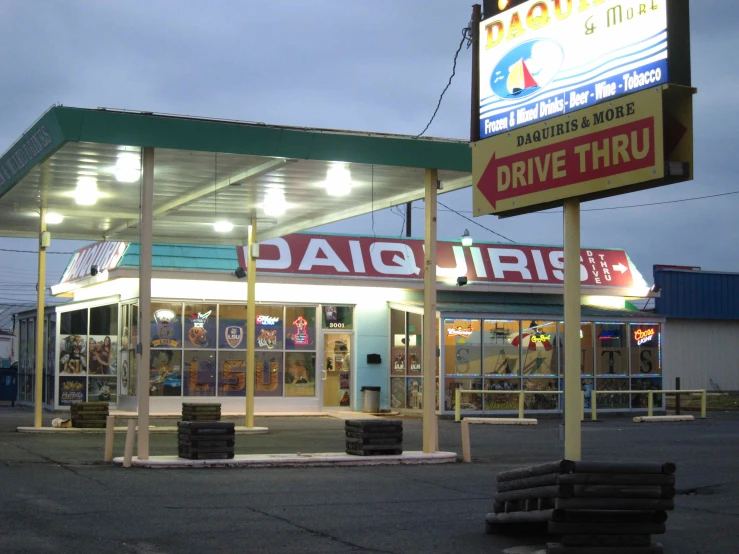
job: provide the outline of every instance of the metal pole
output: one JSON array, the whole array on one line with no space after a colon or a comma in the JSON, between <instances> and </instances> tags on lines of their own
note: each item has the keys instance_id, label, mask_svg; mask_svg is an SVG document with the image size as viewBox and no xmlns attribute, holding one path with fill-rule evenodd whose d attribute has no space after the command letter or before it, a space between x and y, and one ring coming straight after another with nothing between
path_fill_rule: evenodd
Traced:
<instances>
[{"instance_id":1,"label":"metal pole","mask_svg":"<svg viewBox=\"0 0 739 554\"><path fill-rule=\"evenodd\" d=\"M256 243L257 225L256 217L252 217L248 231L247 244L247 353L246 376L246 394L245 427L250 428L254 427L254 400L255 378L255 344L256 322L255 290L256 280L256 260L253 256L252 245Z\"/></svg>"},{"instance_id":2,"label":"metal pole","mask_svg":"<svg viewBox=\"0 0 739 554\"><path fill-rule=\"evenodd\" d=\"M523 390L522 390L518 392L518 418L523 420L524 416L524 394Z\"/></svg>"},{"instance_id":3,"label":"metal pole","mask_svg":"<svg viewBox=\"0 0 739 554\"><path fill-rule=\"evenodd\" d=\"M149 377L151 364L150 354L151 331L149 323L151 319L151 292L153 217L155 152L153 147L144 147L142 153L143 176L141 198L140 246L139 263L139 304L138 321L139 343L137 350L139 354L137 382L138 428L137 454L139 459L145 460L149 458L149 441L150 381Z\"/></svg>"},{"instance_id":4,"label":"metal pole","mask_svg":"<svg viewBox=\"0 0 739 554\"><path fill-rule=\"evenodd\" d=\"M406 205L406 237L412 237L412 202L408 202Z\"/></svg>"},{"instance_id":5,"label":"metal pole","mask_svg":"<svg viewBox=\"0 0 739 554\"><path fill-rule=\"evenodd\" d=\"M437 231L437 188L438 174L436 169L425 169L425 217L424 292L423 341L423 447L424 454L438 451L438 425L435 406L436 386L436 303Z\"/></svg>"},{"instance_id":6,"label":"metal pole","mask_svg":"<svg viewBox=\"0 0 739 554\"><path fill-rule=\"evenodd\" d=\"M47 211L45 203L45 194L43 194L40 209L38 264L37 289L37 305L35 347L36 357L35 361L36 369L34 404L34 427L40 428L42 424L43 389L44 379L43 365L44 359L44 330L45 308L45 283L46 261L46 248L44 238L46 227L45 219ZM44 175L42 179L46 179L49 170L43 167Z\"/></svg>"},{"instance_id":7,"label":"metal pole","mask_svg":"<svg viewBox=\"0 0 739 554\"><path fill-rule=\"evenodd\" d=\"M648 415L649 417L653 416L654 397L652 391L648 391Z\"/></svg>"},{"instance_id":8,"label":"metal pole","mask_svg":"<svg viewBox=\"0 0 739 554\"><path fill-rule=\"evenodd\" d=\"M675 404L675 413L676 415L680 415L681 411L681 396L679 393L676 395ZM680 377L676 377L676 382L675 389L679 391L681 388L681 382Z\"/></svg>"},{"instance_id":9,"label":"metal pole","mask_svg":"<svg viewBox=\"0 0 739 554\"><path fill-rule=\"evenodd\" d=\"M480 4L474 4L472 13L470 34L472 41L471 50L472 48L471 95L470 142L475 142L479 140L480 130L480 96L479 73L479 28L482 17L482 10Z\"/></svg>"},{"instance_id":10,"label":"metal pole","mask_svg":"<svg viewBox=\"0 0 739 554\"><path fill-rule=\"evenodd\" d=\"M581 317L580 300L580 205L577 199L569 199L564 202L564 305L565 351L564 387L565 405L564 417L565 425L565 459L576 461L581 460L581 427L579 402L580 396L580 323ZM591 392L593 420L596 416L596 395Z\"/></svg>"},{"instance_id":11,"label":"metal pole","mask_svg":"<svg viewBox=\"0 0 739 554\"><path fill-rule=\"evenodd\" d=\"M701 418L704 419L706 418L707 406L707 398L706 391L704 388L701 392Z\"/></svg>"},{"instance_id":12,"label":"metal pole","mask_svg":"<svg viewBox=\"0 0 739 554\"><path fill-rule=\"evenodd\" d=\"M457 388L455 390L455 421L458 422L461 420L461 389Z\"/></svg>"}]
</instances>

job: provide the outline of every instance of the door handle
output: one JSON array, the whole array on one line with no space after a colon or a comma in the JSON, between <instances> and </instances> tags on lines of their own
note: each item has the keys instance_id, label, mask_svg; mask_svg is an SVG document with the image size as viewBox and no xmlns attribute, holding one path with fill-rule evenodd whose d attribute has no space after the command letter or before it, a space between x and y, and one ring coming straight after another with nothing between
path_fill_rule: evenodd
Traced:
<instances>
[{"instance_id":1,"label":"door handle","mask_svg":"<svg viewBox=\"0 0 739 554\"><path fill-rule=\"evenodd\" d=\"M322 370L322 379L323 381L327 380L327 372L326 370Z\"/></svg>"}]
</instances>

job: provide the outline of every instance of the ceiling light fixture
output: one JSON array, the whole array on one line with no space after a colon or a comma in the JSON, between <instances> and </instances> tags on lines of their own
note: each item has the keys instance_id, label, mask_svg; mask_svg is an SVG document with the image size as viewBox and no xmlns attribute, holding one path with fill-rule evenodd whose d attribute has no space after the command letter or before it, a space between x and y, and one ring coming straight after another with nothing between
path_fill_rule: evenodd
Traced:
<instances>
[{"instance_id":1,"label":"ceiling light fixture","mask_svg":"<svg viewBox=\"0 0 739 554\"><path fill-rule=\"evenodd\" d=\"M94 177L84 176L78 178L75 196L76 203L80 205L94 205L97 201L99 194L97 187L97 181Z\"/></svg>"},{"instance_id":2,"label":"ceiling light fixture","mask_svg":"<svg viewBox=\"0 0 739 554\"><path fill-rule=\"evenodd\" d=\"M473 238L472 237L467 229L466 228L463 234L460 238L462 245L466 247L472 246L473 242Z\"/></svg>"},{"instance_id":3,"label":"ceiling light fixture","mask_svg":"<svg viewBox=\"0 0 739 554\"><path fill-rule=\"evenodd\" d=\"M117 181L122 182L129 183L138 181L140 178L140 160L138 155L128 152L119 154L118 159L113 171Z\"/></svg>"},{"instance_id":4,"label":"ceiling light fixture","mask_svg":"<svg viewBox=\"0 0 739 554\"><path fill-rule=\"evenodd\" d=\"M53 212L47 212L45 215L44 220L47 225L52 225L62 223L64 218L61 214Z\"/></svg>"},{"instance_id":5,"label":"ceiling light fixture","mask_svg":"<svg viewBox=\"0 0 739 554\"><path fill-rule=\"evenodd\" d=\"M262 206L265 215L273 217L278 217L284 214L287 208L287 204L284 193L280 190L272 189L267 192Z\"/></svg>"},{"instance_id":6,"label":"ceiling light fixture","mask_svg":"<svg viewBox=\"0 0 739 554\"><path fill-rule=\"evenodd\" d=\"M227 233L233 231L234 225L228 221L222 220L214 223L213 227L216 232L223 233Z\"/></svg>"},{"instance_id":7,"label":"ceiling light fixture","mask_svg":"<svg viewBox=\"0 0 739 554\"><path fill-rule=\"evenodd\" d=\"M351 174L344 164L335 164L328 170L326 179L324 186L330 196L344 196L350 193L352 186Z\"/></svg>"}]
</instances>

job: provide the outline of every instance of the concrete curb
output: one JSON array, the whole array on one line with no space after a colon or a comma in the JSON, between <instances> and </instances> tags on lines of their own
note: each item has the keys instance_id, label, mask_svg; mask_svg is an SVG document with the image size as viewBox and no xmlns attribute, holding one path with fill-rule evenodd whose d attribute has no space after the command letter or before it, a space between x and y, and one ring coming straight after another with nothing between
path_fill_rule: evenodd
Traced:
<instances>
[{"instance_id":1,"label":"concrete curb","mask_svg":"<svg viewBox=\"0 0 739 554\"><path fill-rule=\"evenodd\" d=\"M633 420L636 423L640 423L647 422L645 423L668 422L683 422L694 421L694 416L687 415L685 416L678 416L674 415L672 416L646 416L634 417Z\"/></svg>"},{"instance_id":2,"label":"concrete curb","mask_svg":"<svg viewBox=\"0 0 739 554\"><path fill-rule=\"evenodd\" d=\"M57 433L86 434L105 434L106 428L65 428L43 427L39 428L31 427L18 427L16 431L20 433L53 434ZM240 435L265 434L269 432L269 427L257 427L249 428L236 426L235 429L235 434ZM167 426L157 427L153 426L149 430L150 434L176 434L178 429L176 426ZM114 433L126 433L127 427L114 427Z\"/></svg>"},{"instance_id":3,"label":"concrete curb","mask_svg":"<svg viewBox=\"0 0 739 554\"><path fill-rule=\"evenodd\" d=\"M504 425L538 425L538 419L532 418L482 418L466 417L462 420L472 424Z\"/></svg>"},{"instance_id":4,"label":"concrete curb","mask_svg":"<svg viewBox=\"0 0 739 554\"><path fill-rule=\"evenodd\" d=\"M299 467L385 465L397 465L404 464L408 465L452 463L457 463L457 454L453 452L437 452L428 454L418 451L409 451L399 455L361 457L342 453L311 453L277 454L237 455L231 460L190 460L173 456L152 456L146 460L140 460L134 456L132 460L132 466L157 469L172 468L200 468L213 467L217 468L234 467L258 467L262 468L283 467ZM112 463L123 464L123 457L115 457Z\"/></svg>"}]
</instances>

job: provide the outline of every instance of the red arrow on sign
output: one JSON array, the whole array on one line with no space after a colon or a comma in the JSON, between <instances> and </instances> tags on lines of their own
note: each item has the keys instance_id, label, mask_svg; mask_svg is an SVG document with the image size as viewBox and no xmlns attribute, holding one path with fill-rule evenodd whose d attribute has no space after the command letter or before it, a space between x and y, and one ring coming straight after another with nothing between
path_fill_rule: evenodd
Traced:
<instances>
[{"instance_id":1,"label":"red arrow on sign","mask_svg":"<svg viewBox=\"0 0 739 554\"><path fill-rule=\"evenodd\" d=\"M477 188L493 207L500 201L625 173L654 166L655 157L654 142L655 133L653 116L618 126L499 158L493 153L477 184Z\"/></svg>"}]
</instances>

